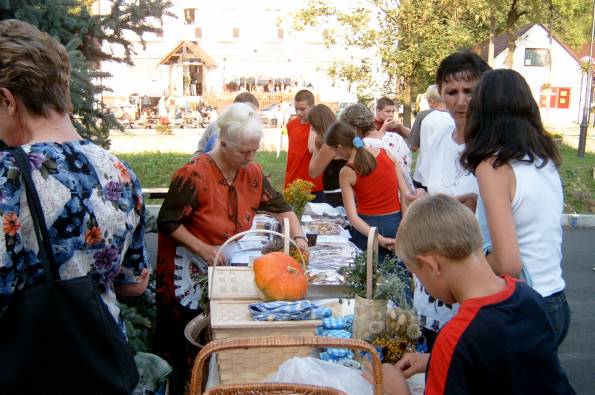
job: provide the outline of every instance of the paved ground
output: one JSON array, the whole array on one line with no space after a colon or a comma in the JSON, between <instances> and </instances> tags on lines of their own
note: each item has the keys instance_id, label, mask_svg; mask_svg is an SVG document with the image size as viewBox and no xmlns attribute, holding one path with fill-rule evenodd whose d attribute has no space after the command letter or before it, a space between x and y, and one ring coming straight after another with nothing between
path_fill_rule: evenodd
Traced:
<instances>
[{"instance_id":1,"label":"paved ground","mask_svg":"<svg viewBox=\"0 0 595 395\"><path fill-rule=\"evenodd\" d=\"M567 296L572 313L571 324L568 336L558 352L563 367L566 371L577 394L582 395L590 395L595 394L595 330L595 279L595 272L593 268L595 264L595 228L586 228L584 229L565 229L563 245L563 265Z\"/></svg>"},{"instance_id":2,"label":"paved ground","mask_svg":"<svg viewBox=\"0 0 595 395\"><path fill-rule=\"evenodd\" d=\"M558 352L563 367L566 371L575 390L578 395L595 395L595 272L593 268L595 264L595 228L585 228L583 229L565 229L564 234L563 248L564 260L564 275L567 285L566 291L572 314L571 324L568 336ZM150 251L156 251L156 234L147 234L147 241Z\"/></svg>"}]
</instances>

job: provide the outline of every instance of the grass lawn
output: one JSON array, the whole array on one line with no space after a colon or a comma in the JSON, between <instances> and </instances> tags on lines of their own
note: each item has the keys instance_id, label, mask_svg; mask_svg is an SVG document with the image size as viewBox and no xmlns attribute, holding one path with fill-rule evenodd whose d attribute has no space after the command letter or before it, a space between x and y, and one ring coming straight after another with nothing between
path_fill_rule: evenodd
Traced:
<instances>
[{"instance_id":1,"label":"grass lawn","mask_svg":"<svg viewBox=\"0 0 595 395\"><path fill-rule=\"evenodd\" d=\"M563 181L565 197L565 213L589 213L589 201L595 199L595 181L593 177L593 169L595 165L595 154L586 154L584 159L578 159L576 150L568 146L562 145L560 147L563 158L563 163L560 169L560 174ZM148 152L140 154L115 154L125 160L132 166L144 187L168 187L171 175L180 167L190 159L191 155L171 153ZM265 173L270 178L272 185L281 192L285 170L286 152L281 152L279 159L274 152L258 152L255 161L262 165ZM148 202L148 204L158 204L160 201Z\"/></svg>"}]
</instances>

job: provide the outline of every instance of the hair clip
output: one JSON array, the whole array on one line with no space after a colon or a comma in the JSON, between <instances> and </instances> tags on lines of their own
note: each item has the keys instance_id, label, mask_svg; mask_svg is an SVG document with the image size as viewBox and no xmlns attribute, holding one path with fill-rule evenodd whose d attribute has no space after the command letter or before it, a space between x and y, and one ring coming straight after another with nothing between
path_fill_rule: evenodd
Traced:
<instances>
[{"instance_id":1,"label":"hair clip","mask_svg":"<svg viewBox=\"0 0 595 395\"><path fill-rule=\"evenodd\" d=\"M353 138L352 143L353 141L353 146L357 149L363 148L364 146L363 140L358 136L357 136Z\"/></svg>"}]
</instances>

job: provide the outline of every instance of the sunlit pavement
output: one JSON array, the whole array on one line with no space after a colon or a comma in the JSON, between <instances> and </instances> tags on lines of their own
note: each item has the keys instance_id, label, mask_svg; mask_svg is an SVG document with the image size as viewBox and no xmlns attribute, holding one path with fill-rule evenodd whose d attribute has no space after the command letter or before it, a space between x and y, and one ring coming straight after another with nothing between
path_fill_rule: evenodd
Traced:
<instances>
[{"instance_id":1,"label":"sunlit pavement","mask_svg":"<svg viewBox=\"0 0 595 395\"><path fill-rule=\"evenodd\" d=\"M583 229L565 229L563 244L563 275L566 282L566 292L572 315L570 329L567 337L559 351L559 356L563 367L566 371L577 394L583 394L588 395L595 394L595 269L595 228L585 228Z\"/></svg>"}]
</instances>

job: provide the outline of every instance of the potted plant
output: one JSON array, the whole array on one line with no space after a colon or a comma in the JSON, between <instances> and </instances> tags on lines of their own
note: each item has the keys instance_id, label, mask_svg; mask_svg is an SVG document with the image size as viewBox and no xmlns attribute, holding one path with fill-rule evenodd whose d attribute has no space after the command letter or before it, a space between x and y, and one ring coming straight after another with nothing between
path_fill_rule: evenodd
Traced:
<instances>
[{"instance_id":1,"label":"potted plant","mask_svg":"<svg viewBox=\"0 0 595 395\"><path fill-rule=\"evenodd\" d=\"M353 263L342 271L348 288L348 296L355 298L355 309L353 331L353 338L366 341L376 346L385 362L394 363L400 359L404 352L414 350L418 339L421 335L421 331L416 314L412 307L411 280L410 274L399 264L396 256L387 259L379 266L377 260L377 248L372 248L372 252L362 252L356 255ZM386 307L391 301L393 307ZM369 267L371 261L372 267Z\"/></svg>"}]
</instances>

